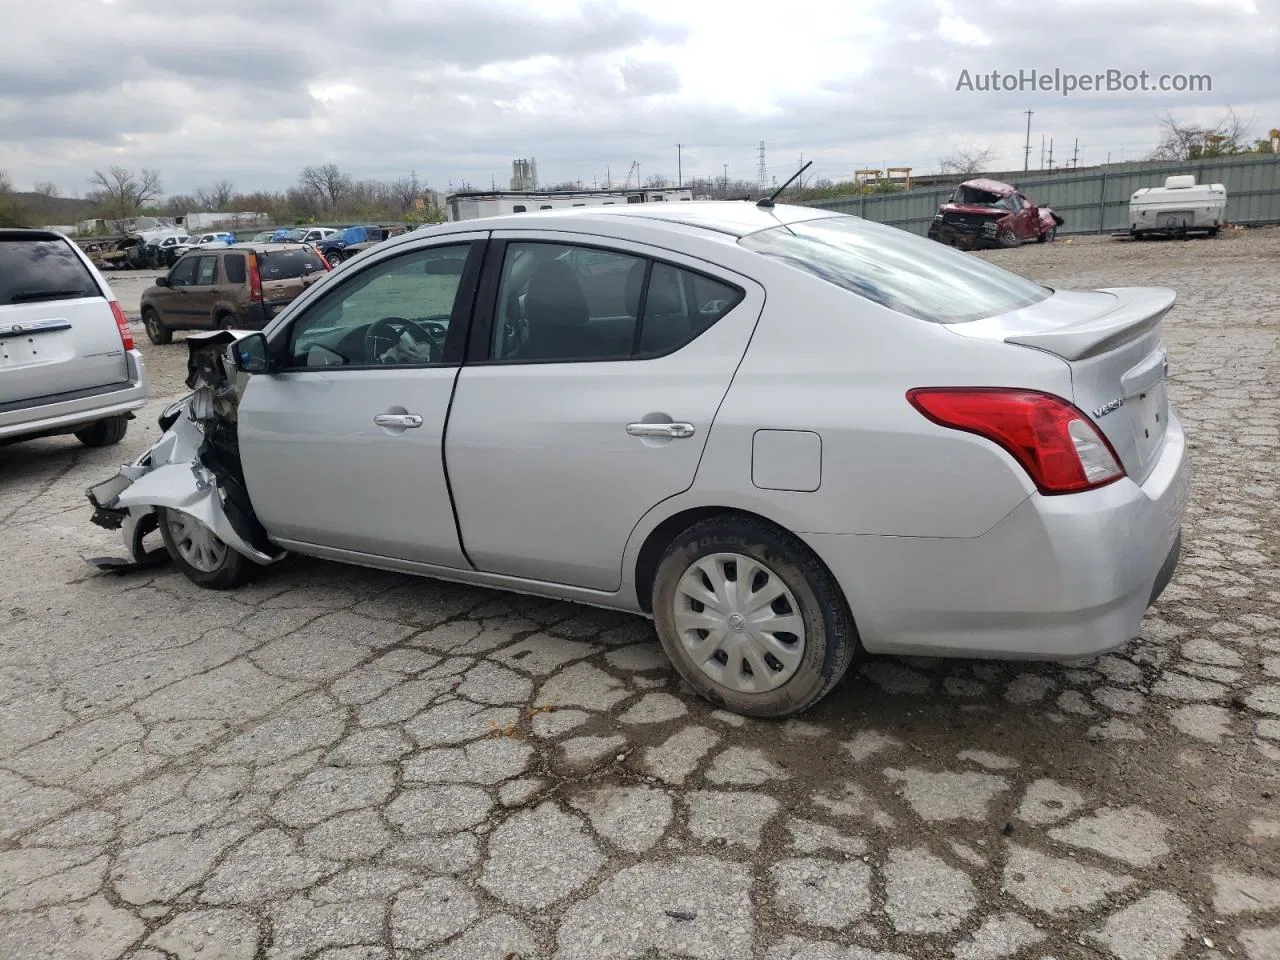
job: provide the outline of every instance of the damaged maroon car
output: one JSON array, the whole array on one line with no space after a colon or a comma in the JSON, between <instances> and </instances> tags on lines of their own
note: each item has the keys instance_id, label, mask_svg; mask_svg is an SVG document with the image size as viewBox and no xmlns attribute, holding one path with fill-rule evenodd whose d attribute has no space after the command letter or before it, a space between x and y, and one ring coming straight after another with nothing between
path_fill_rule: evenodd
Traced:
<instances>
[{"instance_id":1,"label":"damaged maroon car","mask_svg":"<svg viewBox=\"0 0 1280 960\"><path fill-rule=\"evenodd\" d=\"M1012 185L986 179L975 179L960 184L948 202L939 207L928 232L928 238L964 249L974 249L984 247L1015 247L1032 240L1043 242L1053 239L1064 219L1046 207L1038 207Z\"/></svg>"}]
</instances>

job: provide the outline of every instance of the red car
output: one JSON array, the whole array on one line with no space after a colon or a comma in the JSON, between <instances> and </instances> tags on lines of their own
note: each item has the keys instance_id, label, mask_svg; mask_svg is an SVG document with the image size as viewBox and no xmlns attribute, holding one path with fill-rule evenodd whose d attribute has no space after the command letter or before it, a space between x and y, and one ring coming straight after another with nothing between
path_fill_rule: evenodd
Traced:
<instances>
[{"instance_id":1,"label":"red car","mask_svg":"<svg viewBox=\"0 0 1280 960\"><path fill-rule=\"evenodd\" d=\"M928 232L928 238L966 249L985 247L1015 247L1032 239L1042 243L1053 238L1064 219L1046 207L1038 207L1011 185L987 179L975 179L960 184L948 202L939 207Z\"/></svg>"}]
</instances>

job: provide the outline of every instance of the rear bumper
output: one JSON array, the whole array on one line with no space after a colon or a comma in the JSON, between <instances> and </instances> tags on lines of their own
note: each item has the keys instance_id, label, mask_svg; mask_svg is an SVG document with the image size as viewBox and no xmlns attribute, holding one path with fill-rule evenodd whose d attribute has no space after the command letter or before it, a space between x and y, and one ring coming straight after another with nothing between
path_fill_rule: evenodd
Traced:
<instances>
[{"instance_id":1,"label":"rear bumper","mask_svg":"<svg viewBox=\"0 0 1280 960\"><path fill-rule=\"evenodd\" d=\"M1118 647L1139 635L1144 612L1172 579L1180 549L1180 528L1189 485L1185 435L1173 414L1157 466L1141 485L1126 479L1087 493L1055 497L1032 495L984 535L972 539L809 535L804 538L823 559L844 588L864 643L869 652L1059 660L1092 656Z\"/></svg>"},{"instance_id":2,"label":"rear bumper","mask_svg":"<svg viewBox=\"0 0 1280 960\"><path fill-rule=\"evenodd\" d=\"M127 353L127 380L118 384L40 399L29 406L16 406L12 409L0 409L0 440L32 436L72 432L83 425L138 409L146 403L148 394L148 379L140 352L135 349Z\"/></svg>"}]
</instances>

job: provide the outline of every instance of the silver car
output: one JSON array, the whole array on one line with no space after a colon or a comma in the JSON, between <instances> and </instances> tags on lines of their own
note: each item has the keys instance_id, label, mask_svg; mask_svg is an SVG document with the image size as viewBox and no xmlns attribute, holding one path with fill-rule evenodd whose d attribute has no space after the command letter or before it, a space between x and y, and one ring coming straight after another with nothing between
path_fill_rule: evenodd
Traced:
<instances>
[{"instance_id":1,"label":"silver car","mask_svg":"<svg viewBox=\"0 0 1280 960\"><path fill-rule=\"evenodd\" d=\"M432 227L383 244L304 293L262 333L217 332L189 338L194 395L166 413L167 435L144 457L89 491L100 524L121 526L135 561L153 555L143 539L157 528L177 567L201 586L229 588L290 552L648 614L680 675L712 702L749 715L780 716L803 710L826 694L863 652L1068 660L1109 650L1137 636L1144 611L1171 578L1188 484L1185 435L1168 402L1161 320L1175 300L1168 289L1053 291L957 251L887 226L810 208L686 202L519 215Z\"/></svg>"},{"instance_id":2,"label":"silver car","mask_svg":"<svg viewBox=\"0 0 1280 960\"><path fill-rule=\"evenodd\" d=\"M71 433L88 446L104 446L121 441L133 412L147 401L147 379L140 353L135 349L127 321L110 288L83 252L59 233L40 230L0 229L0 442Z\"/></svg>"}]
</instances>

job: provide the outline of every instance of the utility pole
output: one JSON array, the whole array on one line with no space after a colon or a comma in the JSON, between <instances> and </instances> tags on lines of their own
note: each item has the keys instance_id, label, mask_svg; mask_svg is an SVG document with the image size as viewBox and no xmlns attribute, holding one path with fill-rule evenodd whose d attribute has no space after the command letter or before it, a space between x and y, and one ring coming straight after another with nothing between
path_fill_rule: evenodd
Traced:
<instances>
[{"instance_id":1,"label":"utility pole","mask_svg":"<svg viewBox=\"0 0 1280 960\"><path fill-rule=\"evenodd\" d=\"M1046 136L1042 132L1042 140L1040 154L1040 164L1039 169L1043 172L1045 159L1045 152Z\"/></svg>"},{"instance_id":2,"label":"utility pole","mask_svg":"<svg viewBox=\"0 0 1280 960\"><path fill-rule=\"evenodd\" d=\"M761 192L768 189L768 175L766 161L765 142L761 141L759 145L757 177L757 186Z\"/></svg>"},{"instance_id":3,"label":"utility pole","mask_svg":"<svg viewBox=\"0 0 1280 960\"><path fill-rule=\"evenodd\" d=\"M1074 142L1073 155L1071 163L1073 170L1078 164L1078 152L1079 146L1078 137L1076 137Z\"/></svg>"},{"instance_id":4,"label":"utility pole","mask_svg":"<svg viewBox=\"0 0 1280 960\"><path fill-rule=\"evenodd\" d=\"M682 144L677 143L678 171L678 187L682 187Z\"/></svg>"},{"instance_id":5,"label":"utility pole","mask_svg":"<svg viewBox=\"0 0 1280 960\"><path fill-rule=\"evenodd\" d=\"M723 168L722 189L727 192L728 177L727 172L727 163L723 164Z\"/></svg>"},{"instance_id":6,"label":"utility pole","mask_svg":"<svg viewBox=\"0 0 1280 960\"><path fill-rule=\"evenodd\" d=\"M1050 137L1049 143L1048 166L1049 171L1052 172L1053 166L1053 154L1054 138Z\"/></svg>"},{"instance_id":7,"label":"utility pole","mask_svg":"<svg viewBox=\"0 0 1280 960\"><path fill-rule=\"evenodd\" d=\"M1031 147L1030 135L1031 129L1031 118L1034 112L1028 109L1025 113L1027 117L1026 132L1026 138L1024 150L1024 174L1028 172L1029 164L1029 159Z\"/></svg>"}]
</instances>

